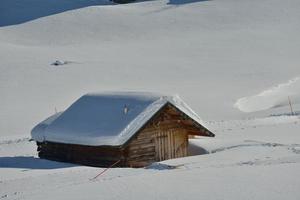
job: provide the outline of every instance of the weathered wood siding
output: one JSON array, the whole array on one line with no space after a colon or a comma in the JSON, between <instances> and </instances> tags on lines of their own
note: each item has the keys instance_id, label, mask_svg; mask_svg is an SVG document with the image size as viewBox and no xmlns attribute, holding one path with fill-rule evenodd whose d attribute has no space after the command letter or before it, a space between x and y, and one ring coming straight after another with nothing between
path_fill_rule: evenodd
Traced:
<instances>
[{"instance_id":1,"label":"weathered wood siding","mask_svg":"<svg viewBox=\"0 0 300 200\"><path fill-rule=\"evenodd\" d=\"M180 115L172 115L166 111L163 112L154 119L131 140L128 145L126 149L127 160L126 161L127 165L133 167L142 167L150 164L157 161L160 161L174 158L183 157L188 155L188 131L179 123Z\"/></svg>"},{"instance_id":2,"label":"weathered wood siding","mask_svg":"<svg viewBox=\"0 0 300 200\"><path fill-rule=\"evenodd\" d=\"M156 161L155 158L155 148L154 137L156 130L152 130L147 128L141 132L132 140L131 141L126 148L126 152L127 158L126 162L128 166L133 167L142 167L148 165L148 164Z\"/></svg>"},{"instance_id":3,"label":"weathered wood siding","mask_svg":"<svg viewBox=\"0 0 300 200\"><path fill-rule=\"evenodd\" d=\"M158 132L155 136L155 143L156 150L155 148L156 156L156 160L159 161L187 156L188 138L187 134L186 134L185 130L181 129L171 129L167 130L159 131Z\"/></svg>"},{"instance_id":4,"label":"weathered wood siding","mask_svg":"<svg viewBox=\"0 0 300 200\"><path fill-rule=\"evenodd\" d=\"M156 144L156 160L159 161L165 160L173 158L178 158L182 157L187 156L188 139L187 135L183 129L171 129L169 130L159 131L156 136L155 138Z\"/></svg>"},{"instance_id":5,"label":"weathered wood siding","mask_svg":"<svg viewBox=\"0 0 300 200\"><path fill-rule=\"evenodd\" d=\"M119 160L121 161L115 166L126 166L124 153L123 149L114 147L103 147L79 145L50 142L45 142L41 143L37 143L38 146L39 156L41 158L58 161L75 163L92 166L105 167L109 166Z\"/></svg>"},{"instance_id":6,"label":"weathered wood siding","mask_svg":"<svg viewBox=\"0 0 300 200\"><path fill-rule=\"evenodd\" d=\"M129 143L127 149L126 147L127 160L126 162L128 166L135 167L142 167L154 162L159 161L175 158L187 156L188 142L188 136L185 130L175 127L171 129L165 129L163 127L159 128L147 128L142 131L136 138Z\"/></svg>"}]
</instances>

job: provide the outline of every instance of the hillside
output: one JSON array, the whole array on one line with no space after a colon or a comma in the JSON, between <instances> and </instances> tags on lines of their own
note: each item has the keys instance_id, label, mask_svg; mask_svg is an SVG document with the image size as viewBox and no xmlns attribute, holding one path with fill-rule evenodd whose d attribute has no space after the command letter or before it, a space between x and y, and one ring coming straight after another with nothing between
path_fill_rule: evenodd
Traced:
<instances>
[{"instance_id":1,"label":"hillside","mask_svg":"<svg viewBox=\"0 0 300 200\"><path fill-rule=\"evenodd\" d=\"M1 0L0 5L0 181L0 199L82 199L86 198L117 199L202 199L299 199L299 158L300 66L300 2L296 0L171 0L139 1L131 4L117 5L105 0ZM196 139L192 141L197 150L201 147L210 154L166 161L163 164L180 166L173 170L157 170L160 166L149 169L112 169L96 181L88 180L101 171L100 169L53 162L37 159L34 143L28 141L32 127L56 112L63 111L73 102L85 93L110 90L143 91L178 94L196 111L216 135L213 139ZM290 97L295 114L291 117L288 97Z\"/></svg>"}]
</instances>

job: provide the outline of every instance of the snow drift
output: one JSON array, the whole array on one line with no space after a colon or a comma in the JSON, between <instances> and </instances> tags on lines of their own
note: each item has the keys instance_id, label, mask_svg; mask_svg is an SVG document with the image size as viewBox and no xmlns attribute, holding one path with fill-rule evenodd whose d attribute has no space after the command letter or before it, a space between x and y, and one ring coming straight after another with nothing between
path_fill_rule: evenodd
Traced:
<instances>
[{"instance_id":1,"label":"snow drift","mask_svg":"<svg viewBox=\"0 0 300 200\"><path fill-rule=\"evenodd\" d=\"M297 78L292 79L285 83L280 84L275 87L271 88L260 93L256 95L245 97L238 99L234 106L244 112L252 112L270 109L273 108L286 106L290 103L289 102L288 100L289 96L292 101L292 103L296 104L300 103L300 77L295 77Z\"/></svg>"}]
</instances>

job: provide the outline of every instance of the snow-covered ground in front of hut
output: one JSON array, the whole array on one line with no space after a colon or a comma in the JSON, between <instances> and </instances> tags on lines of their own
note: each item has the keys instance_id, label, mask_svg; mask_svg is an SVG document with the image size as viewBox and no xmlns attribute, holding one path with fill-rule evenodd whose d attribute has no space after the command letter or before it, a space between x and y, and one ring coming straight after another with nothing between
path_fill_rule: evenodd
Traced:
<instances>
[{"instance_id":1,"label":"snow-covered ground in front of hut","mask_svg":"<svg viewBox=\"0 0 300 200\"><path fill-rule=\"evenodd\" d=\"M9 199L91 199L192 199L288 199L300 199L299 189L300 181L299 177L300 159L300 120L296 117L286 117L286 123L270 124L263 125L259 122L266 119L252 119L236 122L218 122L213 125L217 138L200 138L191 139L190 144L193 148L193 153L198 153L205 149L209 154L200 155L166 161L143 168L136 169L124 168L116 168L110 169L96 179L92 179L104 169L100 168L87 167L38 159L36 155L34 142L29 142L27 137L21 140L3 141L0 145L0 159L1 181L0 199Z\"/></svg>"},{"instance_id":2,"label":"snow-covered ground in front of hut","mask_svg":"<svg viewBox=\"0 0 300 200\"><path fill-rule=\"evenodd\" d=\"M300 65L300 2L296 0L168 0L142 1L125 5L116 5L104 0L0 0L0 200L19 199L202 199L300 199L300 173L300 127L299 116L300 110L299 89ZM95 180L89 180L100 173L102 169L48 161L37 158L35 144L29 141L31 128L47 117L65 109L73 102L85 93L112 90L129 90L179 94L200 116L215 134L215 138L190 139L192 153L208 152L209 154L165 161L151 166L146 169L111 169ZM289 97L295 115L290 115Z\"/></svg>"}]
</instances>

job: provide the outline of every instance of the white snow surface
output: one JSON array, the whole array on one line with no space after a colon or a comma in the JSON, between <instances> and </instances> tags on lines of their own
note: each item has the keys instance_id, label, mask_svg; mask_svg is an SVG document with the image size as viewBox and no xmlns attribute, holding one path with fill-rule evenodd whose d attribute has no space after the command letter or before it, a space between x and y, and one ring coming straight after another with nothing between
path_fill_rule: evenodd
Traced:
<instances>
[{"instance_id":1,"label":"white snow surface","mask_svg":"<svg viewBox=\"0 0 300 200\"><path fill-rule=\"evenodd\" d=\"M1 135L28 135L33 126L43 119L58 111L64 110L81 95L91 91L117 91L121 90L146 91L173 94L180 94L196 113L206 120L236 119L246 117L250 113L244 113L233 106L237 99L254 95L300 75L299 61L300 43L299 0L293 0L252 0L213 0L209 1L167 0L146 1L123 5L116 5L104 0L1 0L0 13L0 71L0 119ZM57 60L71 62L66 65L56 67L50 64Z\"/></svg>"},{"instance_id":2,"label":"white snow surface","mask_svg":"<svg viewBox=\"0 0 300 200\"><path fill-rule=\"evenodd\" d=\"M259 200L266 199L279 200L283 199L298 200L300 196L299 189L300 182L299 178L300 158L300 118L290 116L285 118L279 117L273 117L269 119L254 119L217 122L210 122L216 134L217 138L199 137L189 141L194 150L190 157L174 159L153 164L149 167L136 169L130 168L113 168L108 170L96 179L92 179L106 169L82 166L39 159L36 154L36 145L27 138L8 138L0 142L0 197L5 200L20 199L24 200L49 199L102 199L106 200L119 199L190 199L206 199L211 200L220 199L244 199ZM273 118L273 124L269 123L263 124L264 121L272 121ZM210 154L199 155L204 150ZM279 118L280 123L275 122Z\"/></svg>"},{"instance_id":3,"label":"white snow surface","mask_svg":"<svg viewBox=\"0 0 300 200\"><path fill-rule=\"evenodd\" d=\"M105 200L122 199L152 199L261 200L300 200L300 194L300 153L299 90L300 64L300 0L167 0L141 1L120 6L105 0L0 0L0 200L79 199L101 199ZM157 91L163 94L180 94L195 112L199 114L216 137L190 139L191 157L170 160L155 164L147 169L118 168L109 170L95 180L89 180L105 169L54 162L37 158L36 144L29 141L31 128L43 119L64 110L81 95L91 91ZM287 95L291 98L295 114L291 117ZM59 66L50 65L56 60L69 63ZM45 123L49 124L58 116L54 116ZM194 155L206 152L210 154Z\"/></svg>"},{"instance_id":4,"label":"white snow surface","mask_svg":"<svg viewBox=\"0 0 300 200\"><path fill-rule=\"evenodd\" d=\"M164 96L152 93L132 92L114 92L112 93L106 92L104 93L96 93L84 95L73 104L65 111L61 113L58 113L48 118L36 126L31 133L33 139L40 142L47 141L94 146L106 145L117 146L124 144L129 139L156 113L165 105L169 103L177 108L197 122L202 125L203 122L192 109L187 106L178 96ZM124 113L125 106L128 111Z\"/></svg>"}]
</instances>

